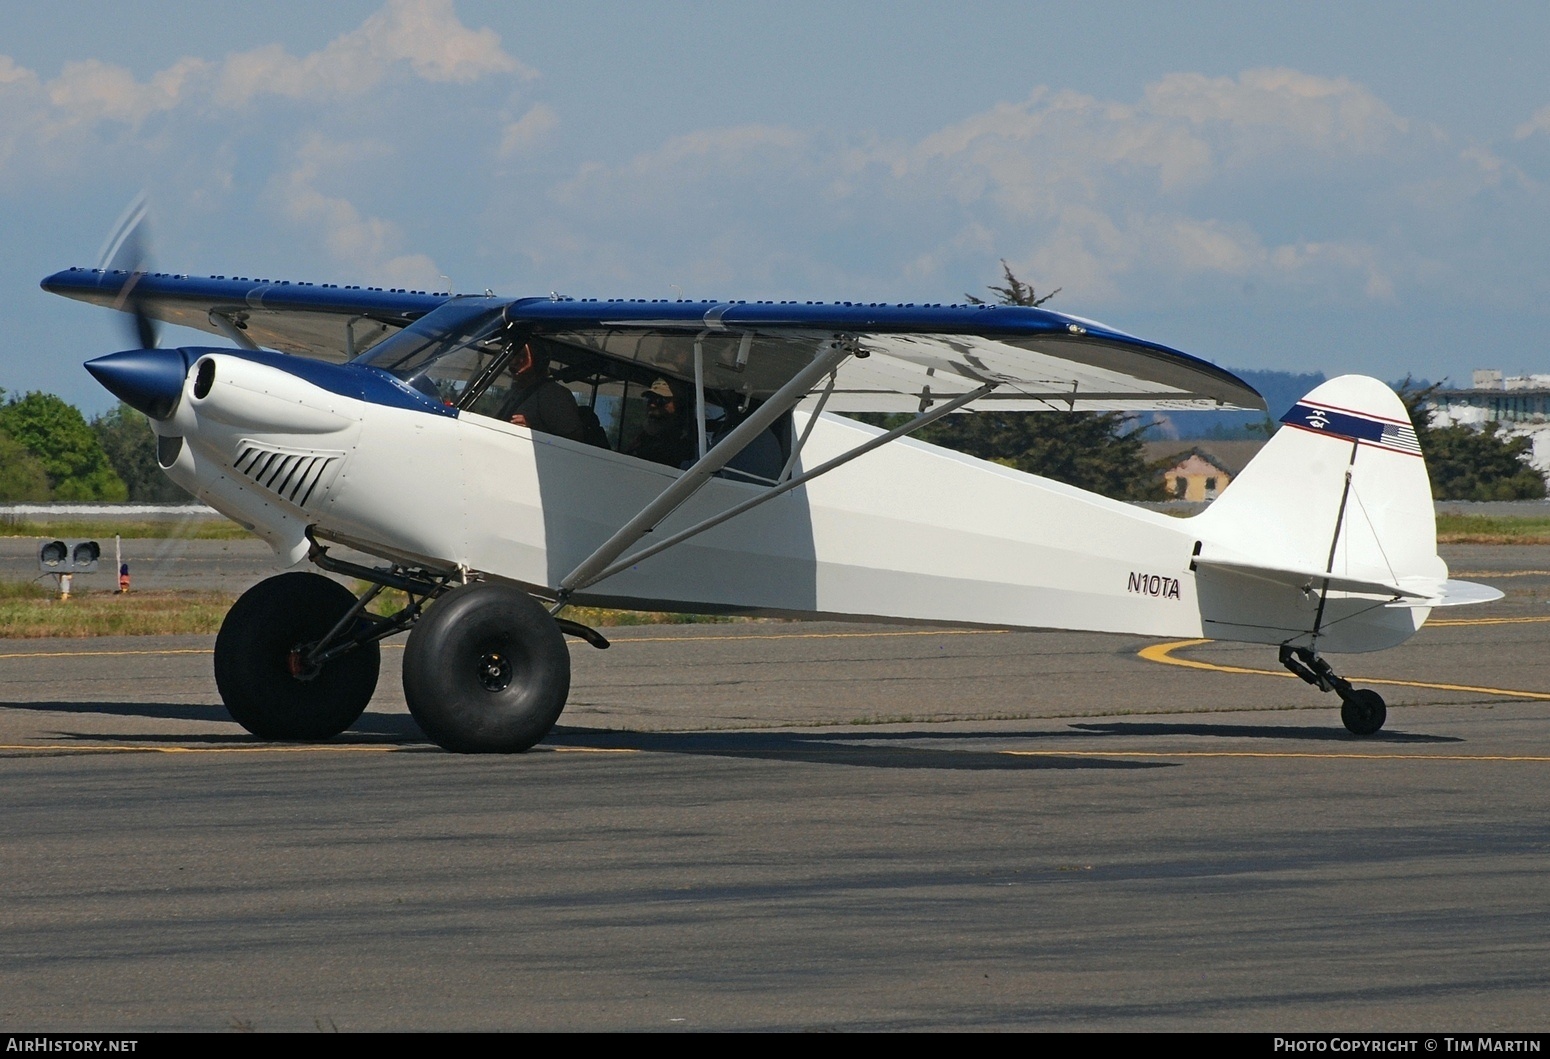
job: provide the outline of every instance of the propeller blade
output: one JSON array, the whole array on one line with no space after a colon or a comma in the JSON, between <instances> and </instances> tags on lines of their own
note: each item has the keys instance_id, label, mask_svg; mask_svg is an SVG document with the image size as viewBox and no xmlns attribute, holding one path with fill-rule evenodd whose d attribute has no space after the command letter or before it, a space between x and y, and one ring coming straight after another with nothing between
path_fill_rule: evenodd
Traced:
<instances>
[{"instance_id":1,"label":"propeller blade","mask_svg":"<svg viewBox=\"0 0 1550 1059\"><path fill-rule=\"evenodd\" d=\"M99 267L108 273L123 272L125 279L114 307L131 315L130 338L142 349L157 348L158 327L133 292L138 280L149 268L148 199L142 191L131 203L109 234L101 250Z\"/></svg>"},{"instance_id":2,"label":"propeller blade","mask_svg":"<svg viewBox=\"0 0 1550 1059\"><path fill-rule=\"evenodd\" d=\"M158 334L154 321L144 312L139 301L135 300L133 304L133 314L136 334L141 349L150 349L157 348Z\"/></svg>"}]
</instances>

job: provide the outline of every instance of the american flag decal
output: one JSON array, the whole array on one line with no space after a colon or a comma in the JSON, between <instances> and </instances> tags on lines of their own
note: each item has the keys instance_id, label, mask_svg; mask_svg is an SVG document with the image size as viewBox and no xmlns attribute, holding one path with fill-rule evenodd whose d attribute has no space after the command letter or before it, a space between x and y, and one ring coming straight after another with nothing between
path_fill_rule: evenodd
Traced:
<instances>
[{"instance_id":1,"label":"american flag decal","mask_svg":"<svg viewBox=\"0 0 1550 1059\"><path fill-rule=\"evenodd\" d=\"M1416 433L1412 426L1407 425L1389 424L1384 427L1381 437L1380 444L1386 447L1413 454L1420 455L1421 451Z\"/></svg>"},{"instance_id":2,"label":"american flag decal","mask_svg":"<svg viewBox=\"0 0 1550 1059\"><path fill-rule=\"evenodd\" d=\"M1417 437L1412 425L1407 422L1384 419L1361 413L1298 402L1281 419L1282 423L1304 430L1407 454L1419 456L1421 452Z\"/></svg>"}]
</instances>

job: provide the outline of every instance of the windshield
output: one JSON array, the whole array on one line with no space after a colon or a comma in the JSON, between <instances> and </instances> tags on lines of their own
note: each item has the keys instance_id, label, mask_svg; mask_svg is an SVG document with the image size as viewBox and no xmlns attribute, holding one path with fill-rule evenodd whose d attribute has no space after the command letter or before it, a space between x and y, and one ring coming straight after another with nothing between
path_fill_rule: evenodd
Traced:
<instances>
[{"instance_id":1,"label":"windshield","mask_svg":"<svg viewBox=\"0 0 1550 1059\"><path fill-rule=\"evenodd\" d=\"M504 340L506 302L483 298L465 298L447 303L356 358L356 362L385 371L427 394L451 405L459 405L467 389L489 371L495 361L507 352Z\"/></svg>"}]
</instances>

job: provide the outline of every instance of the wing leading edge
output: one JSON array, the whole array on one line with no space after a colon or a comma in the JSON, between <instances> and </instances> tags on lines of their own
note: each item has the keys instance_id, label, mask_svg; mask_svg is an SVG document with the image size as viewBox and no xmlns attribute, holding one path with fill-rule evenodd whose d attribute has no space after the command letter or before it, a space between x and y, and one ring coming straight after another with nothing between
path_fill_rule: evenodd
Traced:
<instances>
[{"instance_id":1,"label":"wing leading edge","mask_svg":"<svg viewBox=\"0 0 1550 1059\"><path fill-rule=\"evenodd\" d=\"M707 387L767 398L810 362L819 346L840 338L855 352L840 367L825 406L832 411L915 412L994 383L996 389L966 406L970 410L1110 411L1231 409L1264 410L1264 401L1247 383L1211 363L1080 318L1029 307L908 303L627 300L533 298L511 300L505 314L513 327L557 342L643 365L682 379L693 379L698 358ZM118 309L132 279L136 304L154 318L290 353L337 362L350 358L456 297L445 293L255 279L71 269L43 280L44 290Z\"/></svg>"},{"instance_id":2,"label":"wing leading edge","mask_svg":"<svg viewBox=\"0 0 1550 1059\"><path fill-rule=\"evenodd\" d=\"M412 290L310 283L235 276L199 277L168 273L129 273L119 270L72 268L44 278L41 288L64 297L122 310L132 290L133 302L151 318L288 353L340 364L448 301L453 295Z\"/></svg>"}]
</instances>

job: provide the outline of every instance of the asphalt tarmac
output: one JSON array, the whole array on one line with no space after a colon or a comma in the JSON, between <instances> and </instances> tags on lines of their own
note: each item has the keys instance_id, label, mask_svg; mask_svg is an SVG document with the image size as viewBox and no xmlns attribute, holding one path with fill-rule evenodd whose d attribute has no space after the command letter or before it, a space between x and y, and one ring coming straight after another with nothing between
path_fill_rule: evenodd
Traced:
<instances>
[{"instance_id":1,"label":"asphalt tarmac","mask_svg":"<svg viewBox=\"0 0 1550 1059\"><path fill-rule=\"evenodd\" d=\"M1368 740L1344 732L1335 699L1279 672L1271 648L1107 636L769 622L618 629L607 652L577 644L572 701L553 735L530 754L496 758L449 755L424 741L402 704L398 646L387 647L377 699L353 731L328 745L258 743L224 716L210 674L211 637L0 641L0 1024L17 1031L504 1029L559 1030L1168 1030L1542 1032L1550 1028L1550 605L1550 548L1445 548L1453 572L1507 589L1502 602L1443 612L1404 647L1334 660L1343 673L1390 701L1388 727ZM248 556L227 554L211 576L239 578Z\"/></svg>"}]
</instances>

